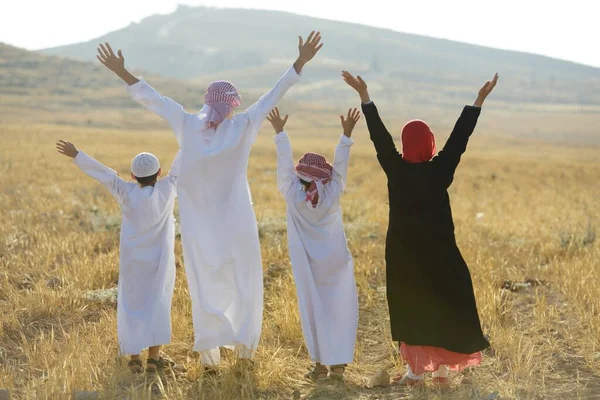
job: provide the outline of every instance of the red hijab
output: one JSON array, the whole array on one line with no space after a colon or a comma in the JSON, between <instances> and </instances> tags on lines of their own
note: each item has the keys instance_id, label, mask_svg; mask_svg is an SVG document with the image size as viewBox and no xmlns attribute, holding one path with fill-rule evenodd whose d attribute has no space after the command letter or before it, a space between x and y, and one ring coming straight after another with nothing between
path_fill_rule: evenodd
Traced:
<instances>
[{"instance_id":1,"label":"red hijab","mask_svg":"<svg viewBox=\"0 0 600 400\"><path fill-rule=\"evenodd\" d=\"M435 137L427 123L421 120L411 120L402 128L402 136L403 152L402 156L404 160L410 163L418 163L430 161L436 153L436 148Z\"/></svg>"}]
</instances>

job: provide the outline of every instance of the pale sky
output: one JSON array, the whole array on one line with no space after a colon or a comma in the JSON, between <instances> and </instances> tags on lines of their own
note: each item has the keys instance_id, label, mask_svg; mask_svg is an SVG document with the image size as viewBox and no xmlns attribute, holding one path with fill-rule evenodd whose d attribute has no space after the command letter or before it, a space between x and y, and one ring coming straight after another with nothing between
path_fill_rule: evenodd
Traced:
<instances>
[{"instance_id":1,"label":"pale sky","mask_svg":"<svg viewBox=\"0 0 600 400\"><path fill-rule=\"evenodd\" d=\"M178 3L182 4L281 10L317 17L358 23L401 31L506 49L525 51L600 67L600 24L599 20L600 4L597 0L505 0L501 1L475 0L351 0L344 2L333 0L224 0L220 1L204 0L40 0L5 0L0 9L0 41L32 50L89 40L108 32L121 28L152 14L172 12ZM323 32L325 43L327 32Z\"/></svg>"}]
</instances>

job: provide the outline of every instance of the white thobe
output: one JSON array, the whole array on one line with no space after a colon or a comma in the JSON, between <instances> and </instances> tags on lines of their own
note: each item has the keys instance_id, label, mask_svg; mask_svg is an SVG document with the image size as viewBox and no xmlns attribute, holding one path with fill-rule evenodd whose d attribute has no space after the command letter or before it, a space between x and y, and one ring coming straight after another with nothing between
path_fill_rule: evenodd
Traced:
<instances>
[{"instance_id":1,"label":"white thobe","mask_svg":"<svg viewBox=\"0 0 600 400\"><path fill-rule=\"evenodd\" d=\"M353 360L358 320L358 300L351 253L348 248L343 226L342 212L339 201L344 189L346 180L350 148L354 142L343 134L336 148L331 181L323 185L318 182L318 202L316 208L306 198L306 193L300 180L296 175L289 138L285 132L280 132L274 138L277 148L277 177L279 190L285 199L287 207L287 228L289 252L296 286L303 334L310 357L314 361L326 365L348 364Z\"/></svg>"},{"instance_id":2,"label":"white thobe","mask_svg":"<svg viewBox=\"0 0 600 400\"><path fill-rule=\"evenodd\" d=\"M273 88L245 111L225 120L215 129L206 127L206 114L204 109L197 114L187 113L180 104L160 94L143 80L126 88L134 99L169 122L182 149L182 164L178 187L182 239L185 267L192 303L195 338L194 350L201 352L205 363L214 364L219 362L218 347L236 347L241 357L251 357L258 344L260 338L263 310L263 281L261 255L257 225L247 178L248 159L260 127L269 112L300 77L292 66Z\"/></svg>"},{"instance_id":3,"label":"white thobe","mask_svg":"<svg viewBox=\"0 0 600 400\"><path fill-rule=\"evenodd\" d=\"M173 214L175 200L179 160L181 156L176 157L171 170L165 178L158 180L154 186L140 187L137 183L125 181L117 176L116 172L80 151L75 160L76 165L84 172L105 186L116 199L122 211L122 220L120 238L120 260L117 301L117 330L120 354L125 355L138 355L145 348L171 343L171 309L175 278L175 257L174 253L175 231L175 220Z\"/></svg>"}]
</instances>

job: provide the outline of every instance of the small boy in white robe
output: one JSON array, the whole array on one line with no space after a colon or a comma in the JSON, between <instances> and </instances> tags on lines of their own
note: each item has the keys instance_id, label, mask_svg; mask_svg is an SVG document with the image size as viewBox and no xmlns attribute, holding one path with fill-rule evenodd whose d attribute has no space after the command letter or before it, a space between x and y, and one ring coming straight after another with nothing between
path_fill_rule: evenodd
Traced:
<instances>
[{"instance_id":1,"label":"small boy in white robe","mask_svg":"<svg viewBox=\"0 0 600 400\"><path fill-rule=\"evenodd\" d=\"M173 212L176 195L176 187L179 165L180 151L165 179L157 180L161 173L159 160L151 153L141 153L132 160L131 175L136 182L127 182L118 177L117 173L76 148L72 143L61 140L57 143L57 152L74 159L75 164L84 172L104 185L119 203L122 213L122 221L120 237L120 264L118 284L117 327L120 355L132 355L128 365L132 372L139 373L144 369L139 353L149 347L146 372L160 372L173 366L173 362L160 356L160 347L171 342L171 308L175 279L175 257L174 253L175 227Z\"/></svg>"},{"instance_id":2,"label":"small boy in white robe","mask_svg":"<svg viewBox=\"0 0 600 400\"><path fill-rule=\"evenodd\" d=\"M309 355L315 365L305 377L314 381L330 377L342 380L346 365L353 361L358 319L358 300L351 253L348 248L343 226L342 213L339 200L344 190L346 180L350 148L353 143L351 136L353 129L360 117L358 109L350 109L347 118L341 117L343 132L335 151L334 165L329 164L321 154L306 153L295 167L293 160L290 141L284 129L288 116L282 119L276 107L268 117L276 132L275 141L277 148L277 173L278 187L287 204L287 228L289 252L297 290L302 329Z\"/></svg>"}]
</instances>

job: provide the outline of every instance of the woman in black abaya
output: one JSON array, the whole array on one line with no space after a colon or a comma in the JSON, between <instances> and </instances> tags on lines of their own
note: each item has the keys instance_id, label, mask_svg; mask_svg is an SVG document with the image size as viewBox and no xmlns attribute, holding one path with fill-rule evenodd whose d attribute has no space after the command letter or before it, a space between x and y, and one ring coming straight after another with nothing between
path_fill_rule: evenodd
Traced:
<instances>
[{"instance_id":1,"label":"woman in black abaya","mask_svg":"<svg viewBox=\"0 0 600 400\"><path fill-rule=\"evenodd\" d=\"M364 79L343 71L344 81L359 93L371 138L374 144L379 162L387 176L390 212L385 255L386 263L387 295L393 340L399 342L401 355L408 365L408 373L395 379L398 384L408 386L421 385L425 372L433 372L434 383L446 385L448 370L459 370L481 363L481 350L490 346L482 333L469 270L456 244L452 214L447 190L453 181L455 171L465 150L470 136L474 130L484 102L497 83L498 75L482 87L474 104L465 107L442 151L436 156L435 137L426 123L419 120L409 121L402 130L403 154L397 151L392 138L379 116L377 108L371 100Z\"/></svg>"}]
</instances>

